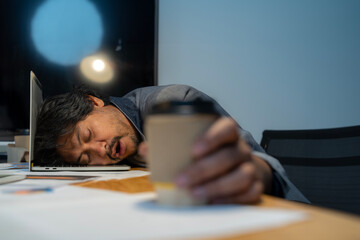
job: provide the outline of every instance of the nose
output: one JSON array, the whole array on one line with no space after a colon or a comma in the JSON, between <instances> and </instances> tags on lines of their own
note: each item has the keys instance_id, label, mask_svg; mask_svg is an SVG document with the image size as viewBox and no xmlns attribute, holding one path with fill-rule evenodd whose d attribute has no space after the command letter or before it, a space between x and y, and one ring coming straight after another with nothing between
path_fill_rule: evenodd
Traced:
<instances>
[{"instance_id":1,"label":"nose","mask_svg":"<svg viewBox=\"0 0 360 240\"><path fill-rule=\"evenodd\" d=\"M95 161L98 165L100 161L101 162L102 159L107 159L107 143L104 141L92 141L88 143L87 144L85 147L85 151L88 152L90 159L88 164L94 163Z\"/></svg>"}]
</instances>

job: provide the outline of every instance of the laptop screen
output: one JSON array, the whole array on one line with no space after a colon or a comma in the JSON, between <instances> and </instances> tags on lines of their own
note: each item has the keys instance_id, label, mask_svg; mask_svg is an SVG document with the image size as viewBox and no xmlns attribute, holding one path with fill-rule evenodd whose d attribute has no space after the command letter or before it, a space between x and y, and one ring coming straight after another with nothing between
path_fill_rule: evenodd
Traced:
<instances>
[{"instance_id":1,"label":"laptop screen","mask_svg":"<svg viewBox=\"0 0 360 240\"><path fill-rule=\"evenodd\" d=\"M29 154L30 170L32 165L34 156L34 145L36 129L36 122L37 116L43 101L42 92L42 86L40 82L32 71L30 73L30 139Z\"/></svg>"}]
</instances>

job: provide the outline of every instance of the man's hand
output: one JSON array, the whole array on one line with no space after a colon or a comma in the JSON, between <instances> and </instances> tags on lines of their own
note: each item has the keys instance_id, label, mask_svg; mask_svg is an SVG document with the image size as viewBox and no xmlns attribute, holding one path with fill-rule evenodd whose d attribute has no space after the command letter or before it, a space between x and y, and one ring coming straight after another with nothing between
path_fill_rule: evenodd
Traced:
<instances>
[{"instance_id":1,"label":"man's hand","mask_svg":"<svg viewBox=\"0 0 360 240\"><path fill-rule=\"evenodd\" d=\"M263 192L270 192L272 177L271 169L265 161L251 153L251 150L247 143L240 138L237 124L230 118L219 118L210 128L195 144L192 150L194 158L194 163L180 173L176 180L176 184L180 187L189 189L192 195L197 198L206 199L211 203L254 203L260 200L260 197Z\"/></svg>"}]
</instances>

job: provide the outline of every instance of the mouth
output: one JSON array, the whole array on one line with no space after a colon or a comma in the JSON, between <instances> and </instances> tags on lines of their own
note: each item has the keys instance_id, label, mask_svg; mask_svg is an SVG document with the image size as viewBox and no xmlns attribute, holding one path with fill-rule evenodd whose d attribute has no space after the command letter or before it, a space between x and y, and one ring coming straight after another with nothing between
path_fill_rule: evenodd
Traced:
<instances>
[{"instance_id":1,"label":"mouth","mask_svg":"<svg viewBox=\"0 0 360 240\"><path fill-rule=\"evenodd\" d=\"M126 145L118 139L114 144L112 148L111 157L114 158L118 158L122 156L123 156L126 151Z\"/></svg>"}]
</instances>

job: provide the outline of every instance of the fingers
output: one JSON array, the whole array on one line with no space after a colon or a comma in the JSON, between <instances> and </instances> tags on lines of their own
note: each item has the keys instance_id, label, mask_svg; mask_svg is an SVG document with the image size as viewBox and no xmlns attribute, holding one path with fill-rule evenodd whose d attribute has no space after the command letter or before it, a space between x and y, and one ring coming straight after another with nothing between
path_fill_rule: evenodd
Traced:
<instances>
[{"instance_id":1,"label":"fingers","mask_svg":"<svg viewBox=\"0 0 360 240\"><path fill-rule=\"evenodd\" d=\"M145 142L141 142L138 147L137 150L139 156L145 161L146 161L146 159L148 152L148 147L146 143Z\"/></svg>"},{"instance_id":2,"label":"fingers","mask_svg":"<svg viewBox=\"0 0 360 240\"><path fill-rule=\"evenodd\" d=\"M191 190L191 194L196 198L203 199L207 199L212 202L219 203L250 203L254 202L258 200L263 190L262 182L257 179L256 175L256 171L254 165L250 163L245 163L225 176L217 179L206 184L196 187Z\"/></svg>"},{"instance_id":3,"label":"fingers","mask_svg":"<svg viewBox=\"0 0 360 240\"><path fill-rule=\"evenodd\" d=\"M237 141L238 139L237 124L233 119L224 117L215 122L202 137L198 139L194 145L193 154L196 159L200 158L214 151L224 145L233 143Z\"/></svg>"},{"instance_id":4,"label":"fingers","mask_svg":"<svg viewBox=\"0 0 360 240\"><path fill-rule=\"evenodd\" d=\"M261 195L264 191L264 186L262 182L260 181L255 181L251 186L247 192L241 194L237 194L233 196L231 196L215 199L211 201L212 203L219 204L230 204L237 203L241 204L250 203L256 203L260 201L261 199Z\"/></svg>"},{"instance_id":5,"label":"fingers","mask_svg":"<svg viewBox=\"0 0 360 240\"><path fill-rule=\"evenodd\" d=\"M237 159L233 158L236 153L236 147L232 147L224 150L219 151L199 161L194 162L190 167L186 169L180 174L176 180L176 183L181 187L190 187L195 185L200 184L210 179L212 179L220 175L224 174L233 168L237 165Z\"/></svg>"},{"instance_id":6,"label":"fingers","mask_svg":"<svg viewBox=\"0 0 360 240\"><path fill-rule=\"evenodd\" d=\"M179 187L188 189L195 198L206 199L214 203L253 203L259 200L264 190L264 183L262 182L249 145L239 137L237 124L231 118L221 118L212 125L206 132L195 144L193 150L195 161L176 178L176 183Z\"/></svg>"},{"instance_id":7,"label":"fingers","mask_svg":"<svg viewBox=\"0 0 360 240\"><path fill-rule=\"evenodd\" d=\"M200 160L195 162L181 173L176 180L177 185L181 187L192 187L201 184L225 174L235 168L240 164L251 159L251 153L250 149L246 143L241 140L239 143L225 147L207 156Z\"/></svg>"}]
</instances>

